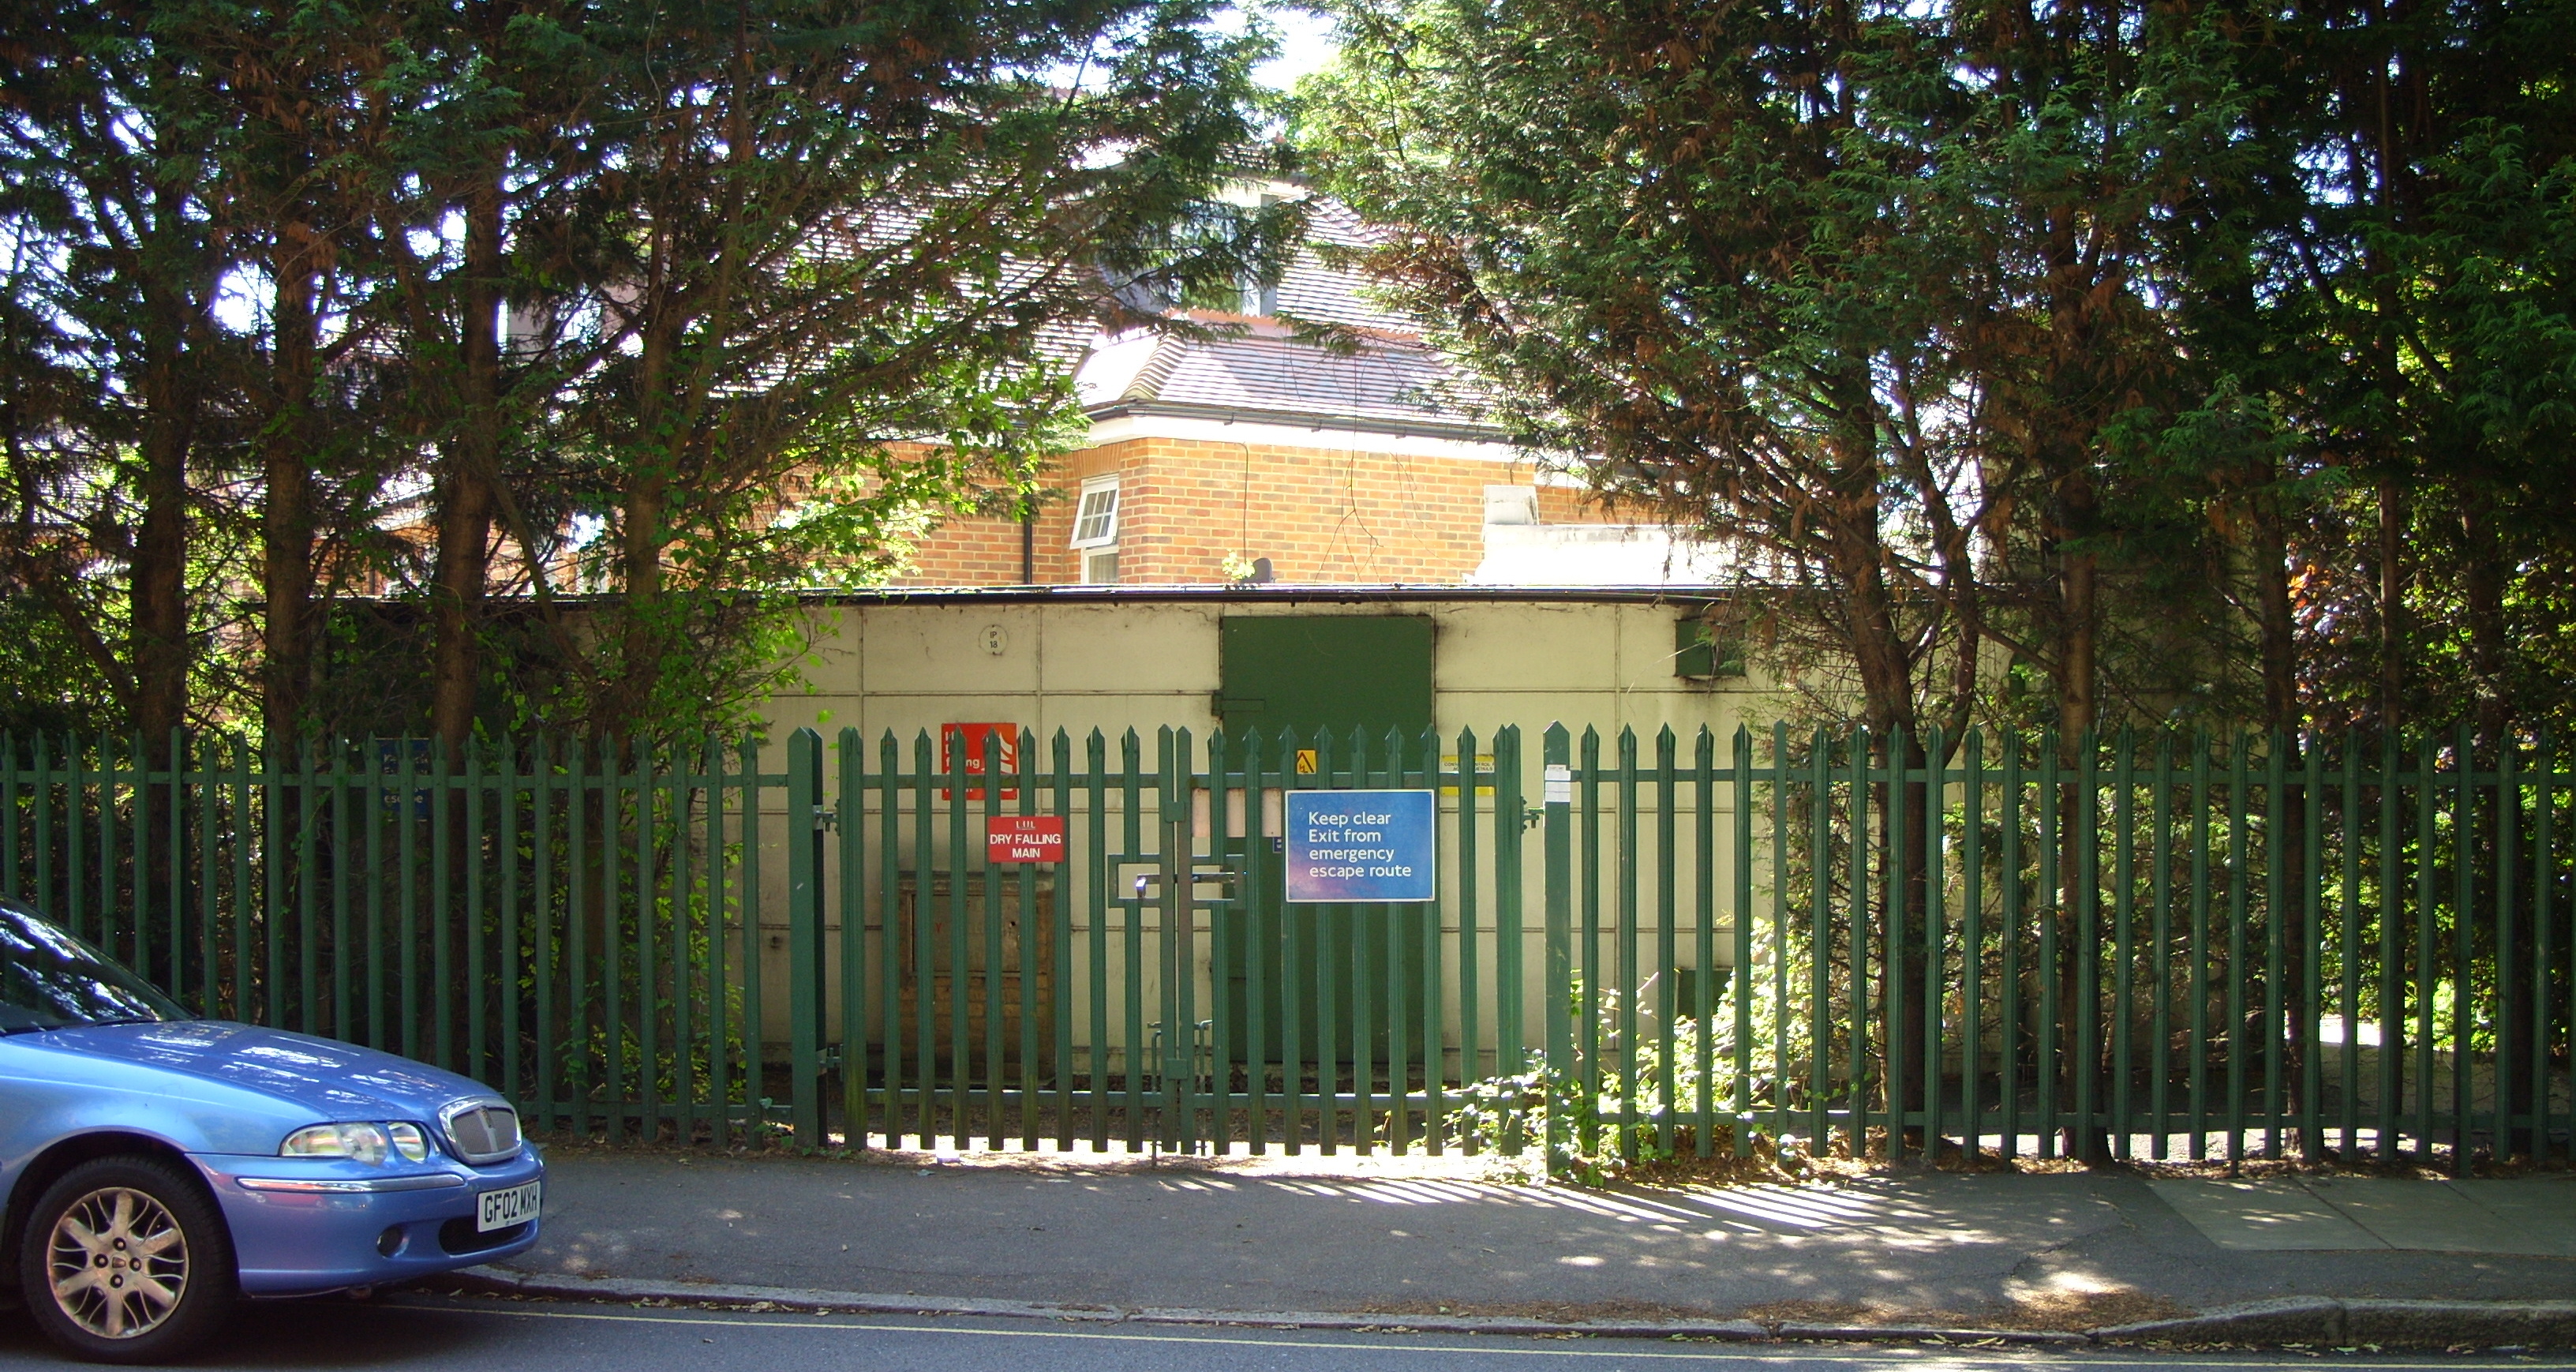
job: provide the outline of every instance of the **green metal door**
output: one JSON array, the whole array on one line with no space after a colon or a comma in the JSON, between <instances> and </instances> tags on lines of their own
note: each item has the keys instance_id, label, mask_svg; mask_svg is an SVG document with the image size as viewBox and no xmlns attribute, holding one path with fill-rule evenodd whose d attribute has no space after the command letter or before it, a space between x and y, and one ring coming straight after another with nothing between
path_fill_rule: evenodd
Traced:
<instances>
[{"instance_id":1,"label":"green metal door","mask_svg":"<svg viewBox=\"0 0 2576 1372\"><path fill-rule=\"evenodd\" d=\"M1329 736L1317 759L1325 774L1304 779L1316 788L1354 784L1344 771L1357 756L1366 774L1391 765L1423 767L1422 741L1433 725L1432 622L1421 616L1353 615L1349 616L1236 616L1222 620L1220 717L1230 737L1258 731L1269 756L1278 757L1283 731L1294 729L1303 748L1313 749ZM1282 1061L1284 967L1294 958L1308 993L1295 1011L1300 1022L1327 1030L1302 1034L1301 1057L1312 1066L1322 1037L1344 1065L1372 1061L1396 1080L1409 1066L1389 1061L1390 1024L1422 1022L1422 934L1437 917L1436 907L1400 905L1284 906L1280 865L1269 863L1260 888L1234 919L1247 937L1220 939L1230 988L1227 1039L1239 1064L1250 1049L1251 956L1265 960L1264 1061ZM1390 728L1403 737L1404 756L1389 759L1384 745ZM1238 863L1243 839L1222 836L1222 849ZM1405 1055L1417 1068L1422 1047L1416 1042Z\"/></svg>"},{"instance_id":2,"label":"green metal door","mask_svg":"<svg viewBox=\"0 0 2576 1372\"><path fill-rule=\"evenodd\" d=\"M1270 737L1291 726L1310 739L1323 730L1345 740L1356 727L1375 745L1391 726L1414 738L1433 726L1432 623L1426 616L1364 616L1235 616L1221 621L1221 722L1229 734L1257 728Z\"/></svg>"}]
</instances>

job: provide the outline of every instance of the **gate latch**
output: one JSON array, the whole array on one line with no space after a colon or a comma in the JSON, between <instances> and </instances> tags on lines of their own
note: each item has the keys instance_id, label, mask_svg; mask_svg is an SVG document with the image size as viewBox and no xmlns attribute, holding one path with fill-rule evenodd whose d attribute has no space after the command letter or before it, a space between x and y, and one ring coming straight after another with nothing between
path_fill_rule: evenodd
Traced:
<instances>
[{"instance_id":1,"label":"gate latch","mask_svg":"<svg viewBox=\"0 0 2576 1372\"><path fill-rule=\"evenodd\" d=\"M1192 898L1196 899L1196 886L1212 883L1220 887L1219 901L1235 899L1239 874L1230 868L1185 873L1185 879L1191 888ZM1150 891L1160 887L1165 874L1158 872L1147 872L1134 877L1134 891L1137 899L1147 899Z\"/></svg>"}]
</instances>

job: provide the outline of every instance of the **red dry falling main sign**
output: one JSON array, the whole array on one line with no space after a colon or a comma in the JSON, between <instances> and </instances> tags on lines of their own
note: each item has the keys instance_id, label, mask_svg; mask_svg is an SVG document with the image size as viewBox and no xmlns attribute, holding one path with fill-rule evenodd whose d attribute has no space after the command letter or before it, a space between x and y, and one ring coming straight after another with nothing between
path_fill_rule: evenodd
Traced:
<instances>
[{"instance_id":1,"label":"red dry falling main sign","mask_svg":"<svg viewBox=\"0 0 2576 1372\"><path fill-rule=\"evenodd\" d=\"M1061 816L992 816L987 823L987 862L994 863L1060 862L1064 857L1065 821Z\"/></svg>"}]
</instances>

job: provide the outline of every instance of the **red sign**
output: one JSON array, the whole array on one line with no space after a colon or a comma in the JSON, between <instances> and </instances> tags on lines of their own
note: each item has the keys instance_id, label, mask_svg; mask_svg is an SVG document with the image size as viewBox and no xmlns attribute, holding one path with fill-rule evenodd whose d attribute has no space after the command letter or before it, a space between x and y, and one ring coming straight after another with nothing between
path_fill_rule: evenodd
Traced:
<instances>
[{"instance_id":1,"label":"red sign","mask_svg":"<svg viewBox=\"0 0 2576 1372\"><path fill-rule=\"evenodd\" d=\"M946 775L955 775L959 751L963 749L965 775L982 778L985 774L987 738L996 740L999 766L1006 773L1017 770L1020 730L1017 724L998 722L973 722L969 723L946 723L941 726L940 771ZM1016 787L1000 790L1000 800L1015 800L1019 796ZM982 800L985 794L981 787L967 791L969 800ZM951 798L951 791L942 789L942 800Z\"/></svg>"},{"instance_id":2,"label":"red sign","mask_svg":"<svg viewBox=\"0 0 2576 1372\"><path fill-rule=\"evenodd\" d=\"M988 863L1059 862L1063 860L1065 837L1065 820L1059 816L991 816L987 824Z\"/></svg>"}]
</instances>

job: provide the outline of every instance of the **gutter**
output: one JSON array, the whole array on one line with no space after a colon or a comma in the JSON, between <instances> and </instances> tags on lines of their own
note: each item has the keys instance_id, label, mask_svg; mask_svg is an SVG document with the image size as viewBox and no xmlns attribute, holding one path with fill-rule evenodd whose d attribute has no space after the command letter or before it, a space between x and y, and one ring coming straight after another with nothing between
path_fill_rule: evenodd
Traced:
<instances>
[{"instance_id":1,"label":"gutter","mask_svg":"<svg viewBox=\"0 0 2576 1372\"><path fill-rule=\"evenodd\" d=\"M1730 602L1748 591L1669 587L1269 584L1257 585L1057 585L985 587L911 587L868 590L818 589L794 593L802 603L837 605L910 604L1414 604L1469 603L1642 604L1697 608Z\"/></svg>"}]
</instances>

